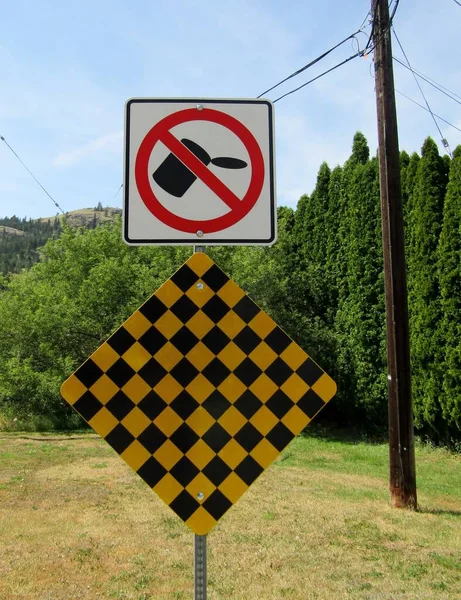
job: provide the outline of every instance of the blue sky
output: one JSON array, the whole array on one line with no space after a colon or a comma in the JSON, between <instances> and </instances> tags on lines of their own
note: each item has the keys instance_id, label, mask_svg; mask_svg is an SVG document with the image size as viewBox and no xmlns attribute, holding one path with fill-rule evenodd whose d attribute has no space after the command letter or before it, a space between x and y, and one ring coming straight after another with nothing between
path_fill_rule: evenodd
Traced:
<instances>
[{"instance_id":1,"label":"blue sky","mask_svg":"<svg viewBox=\"0 0 461 600\"><path fill-rule=\"evenodd\" d=\"M123 127L123 105L129 97L254 97L358 29L369 10L370 0L235 0L231 2L204 0L133 0L129 3L116 0L41 0L37 3L30 0L0 1L2 32L0 40L0 132L65 211L98 204L122 206L122 194L112 200L122 181ZM372 59L358 58L275 105L277 192L279 204L295 207L300 195L312 192L320 163L325 160L332 168L349 157L353 134L359 129L367 136L373 154L376 150L376 118ZM459 44L461 9L453 0L401 0L395 21L395 29L413 66L461 96L461 66ZM0 216L38 217L55 215L57 209L2 142L0 146ZM442 149L440 138L429 114L398 95L400 148L418 152L426 136L432 135ZM272 100L354 53L357 45L352 39L318 65L267 95ZM461 106L422 82L432 110L461 129ZM421 103L422 99L411 74L397 63L395 71L396 88ZM442 132L453 150L461 141L461 133L441 123ZM394 40L394 55L402 56ZM361 34L358 39L362 46L367 38Z\"/></svg>"}]
</instances>

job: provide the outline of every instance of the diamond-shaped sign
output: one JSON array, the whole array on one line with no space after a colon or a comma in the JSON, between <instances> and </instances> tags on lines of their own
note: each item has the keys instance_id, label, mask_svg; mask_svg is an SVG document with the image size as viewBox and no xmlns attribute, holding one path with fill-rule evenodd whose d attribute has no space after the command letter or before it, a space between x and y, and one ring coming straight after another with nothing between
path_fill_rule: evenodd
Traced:
<instances>
[{"instance_id":1,"label":"diamond-shaped sign","mask_svg":"<svg viewBox=\"0 0 461 600\"><path fill-rule=\"evenodd\" d=\"M61 387L62 395L91 426L196 534L205 535L288 444L336 393L335 382L253 302L206 254L196 253L129 318Z\"/></svg>"}]
</instances>

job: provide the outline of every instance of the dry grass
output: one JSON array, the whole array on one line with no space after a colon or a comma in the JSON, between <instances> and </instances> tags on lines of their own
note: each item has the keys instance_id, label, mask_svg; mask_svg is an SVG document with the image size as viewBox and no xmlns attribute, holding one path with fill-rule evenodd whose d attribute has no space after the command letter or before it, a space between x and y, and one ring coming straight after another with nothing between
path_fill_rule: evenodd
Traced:
<instances>
[{"instance_id":1,"label":"dry grass","mask_svg":"<svg viewBox=\"0 0 461 600\"><path fill-rule=\"evenodd\" d=\"M420 512L397 511L389 507L387 489L387 448L382 445L352 444L329 439L297 438L279 461L260 478L208 536L209 600L347 599L392 600L461 599L461 457L439 450L418 448ZM189 599L193 597L193 534L120 459L104 442L93 436L53 436L1 434L0 445L0 600L64 600L105 598L146 600Z\"/></svg>"}]
</instances>

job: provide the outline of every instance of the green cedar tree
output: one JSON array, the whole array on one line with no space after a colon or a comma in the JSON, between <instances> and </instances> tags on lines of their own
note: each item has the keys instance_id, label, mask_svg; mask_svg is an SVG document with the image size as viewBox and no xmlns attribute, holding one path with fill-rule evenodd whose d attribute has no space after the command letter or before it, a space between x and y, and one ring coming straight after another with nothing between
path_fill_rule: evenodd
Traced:
<instances>
[{"instance_id":1,"label":"green cedar tree","mask_svg":"<svg viewBox=\"0 0 461 600\"><path fill-rule=\"evenodd\" d=\"M444 351L442 376L443 380L442 392L440 400L443 415L448 423L449 428L455 427L461 431L461 145L455 149L453 160L451 164L448 187L443 210L443 220L438 249L438 271L441 299L440 341Z\"/></svg>"},{"instance_id":2,"label":"green cedar tree","mask_svg":"<svg viewBox=\"0 0 461 600\"><path fill-rule=\"evenodd\" d=\"M441 365L442 355L440 343L439 328L441 314L437 267L437 249L441 227L446 181L446 166L439 154L437 146L431 138L427 138L422 148L422 155L417 167L413 196L409 207L408 280L412 374L412 384L416 426L427 432L429 428L436 429L441 426L439 422L441 417L439 398L441 387Z\"/></svg>"}]
</instances>

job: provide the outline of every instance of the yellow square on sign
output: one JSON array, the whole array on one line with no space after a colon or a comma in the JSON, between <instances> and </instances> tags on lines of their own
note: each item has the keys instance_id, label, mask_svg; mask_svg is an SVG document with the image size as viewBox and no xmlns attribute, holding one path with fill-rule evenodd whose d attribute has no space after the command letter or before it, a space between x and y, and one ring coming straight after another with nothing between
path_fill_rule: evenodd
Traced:
<instances>
[{"instance_id":1,"label":"yellow square on sign","mask_svg":"<svg viewBox=\"0 0 461 600\"><path fill-rule=\"evenodd\" d=\"M62 396L196 534L206 534L291 441L335 394L337 385L296 343L203 253L196 253L114 333L61 387Z\"/></svg>"}]
</instances>

